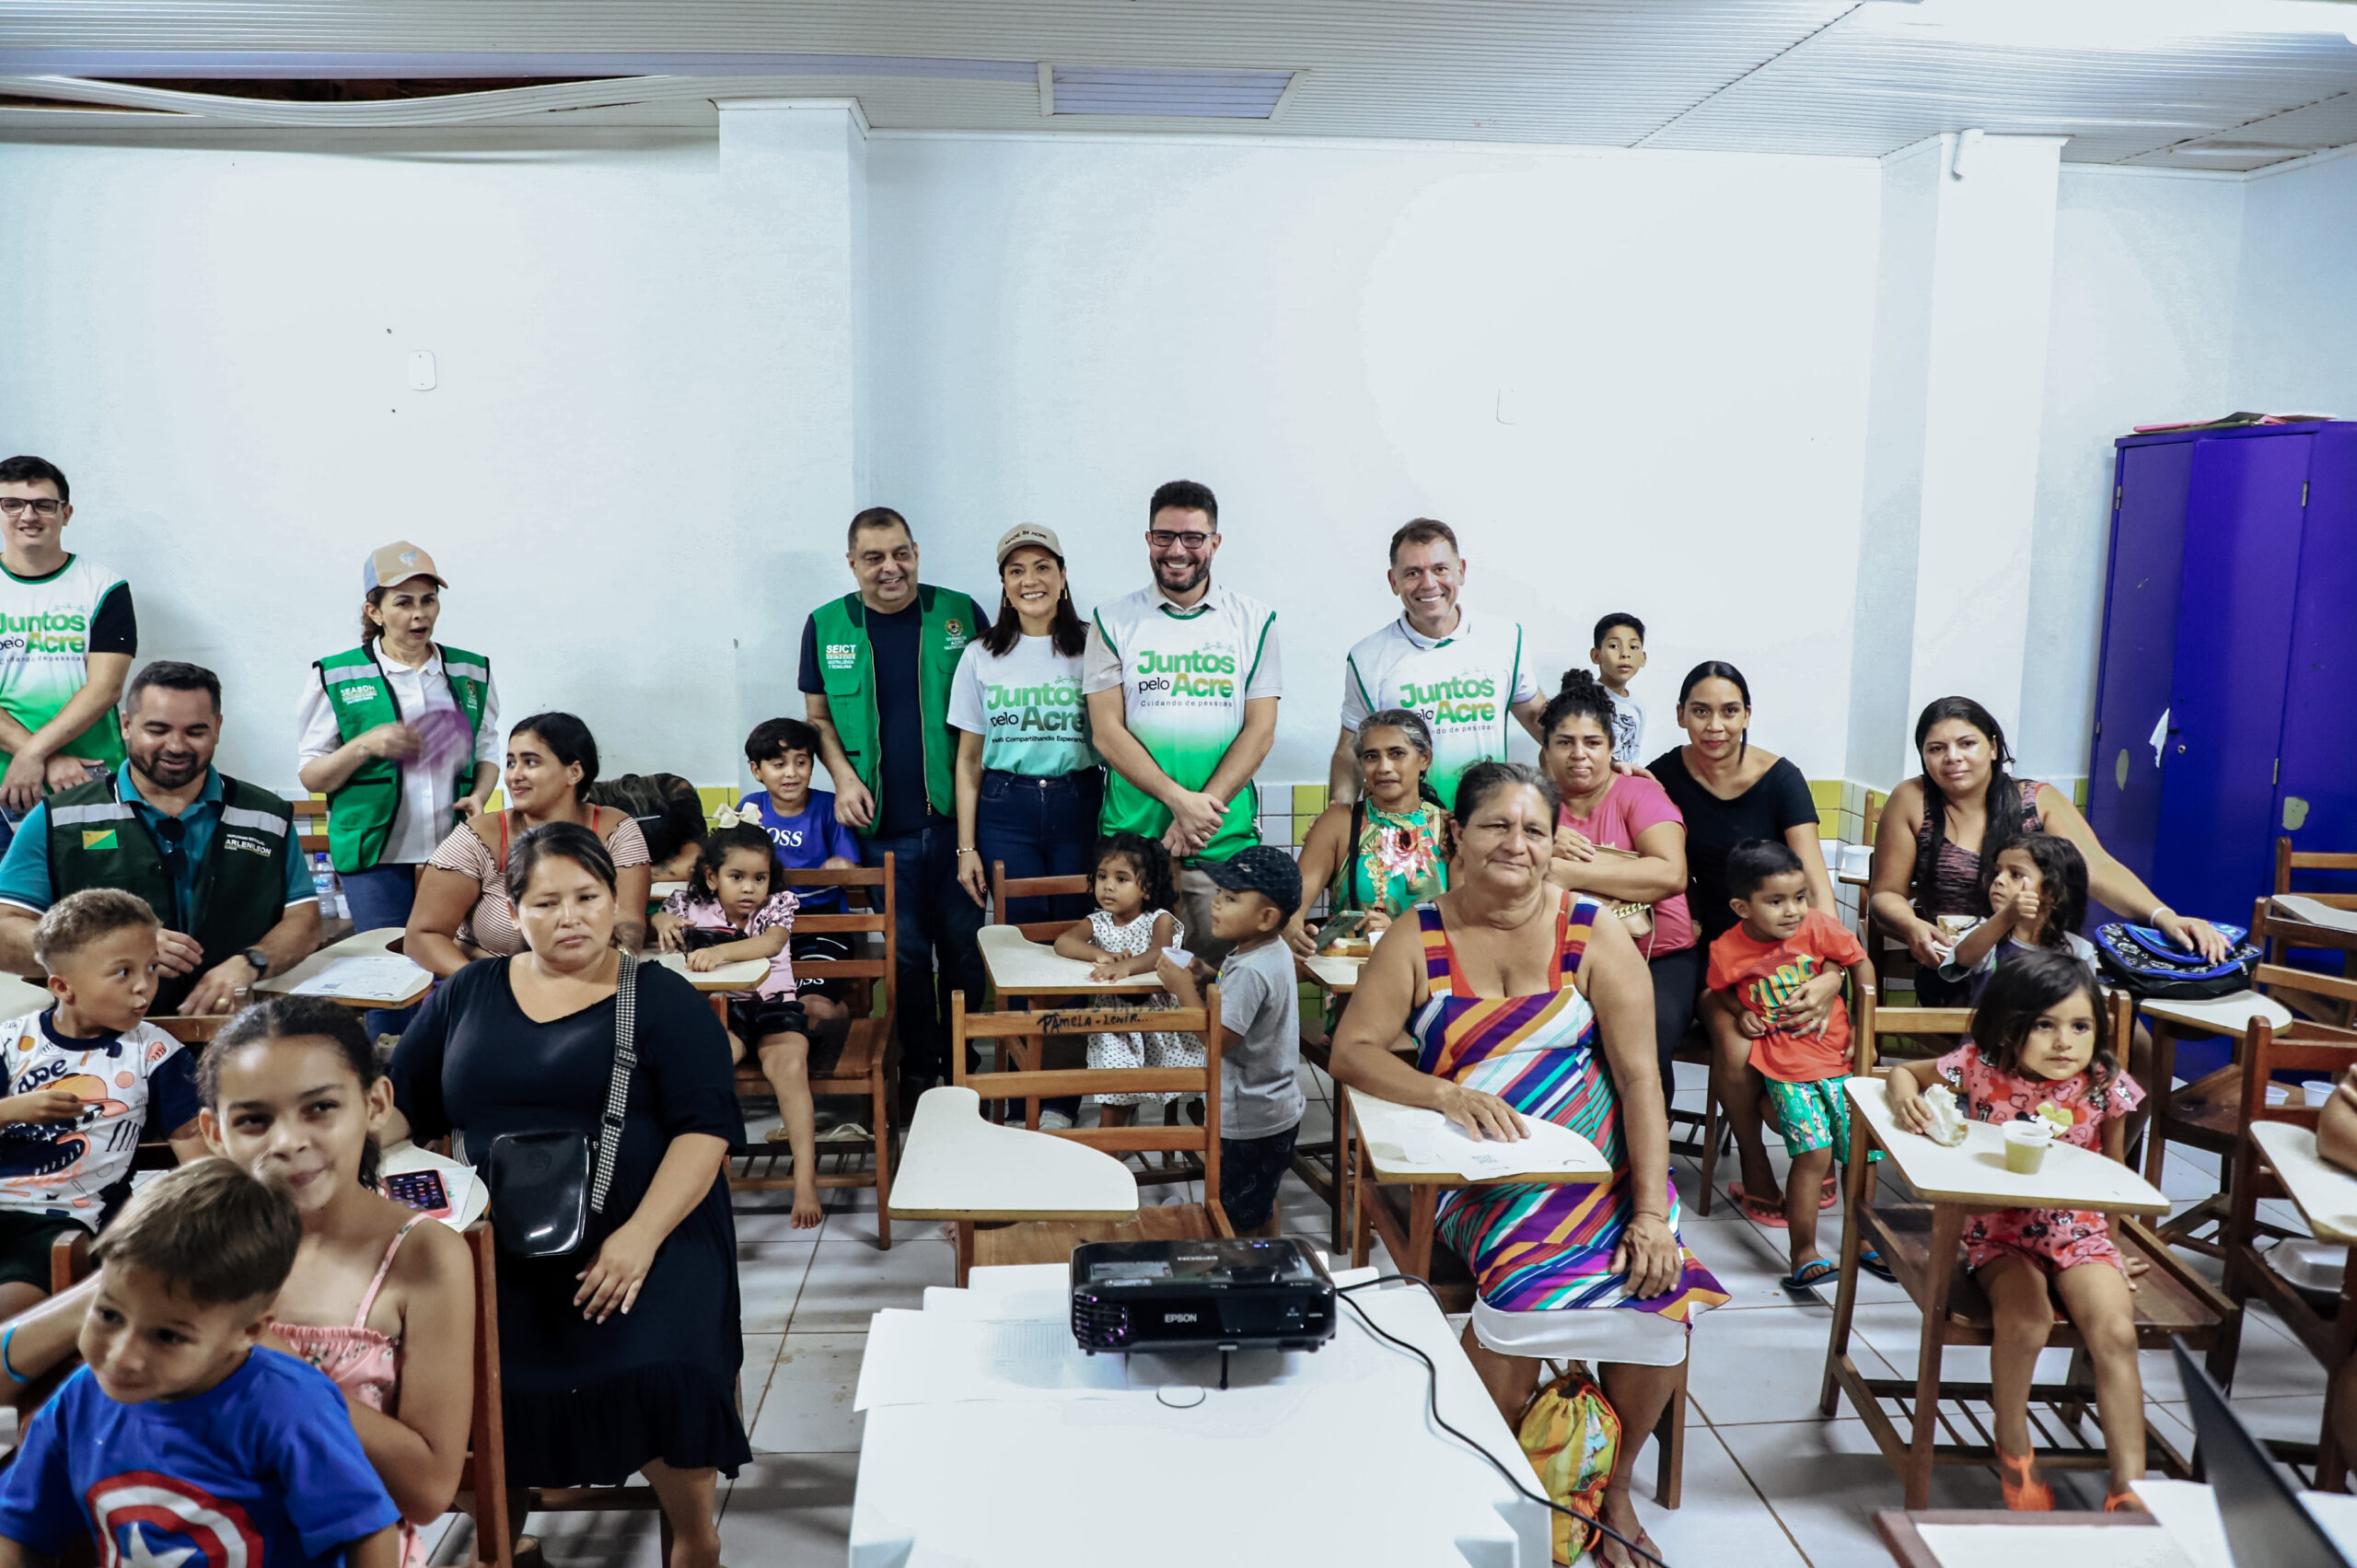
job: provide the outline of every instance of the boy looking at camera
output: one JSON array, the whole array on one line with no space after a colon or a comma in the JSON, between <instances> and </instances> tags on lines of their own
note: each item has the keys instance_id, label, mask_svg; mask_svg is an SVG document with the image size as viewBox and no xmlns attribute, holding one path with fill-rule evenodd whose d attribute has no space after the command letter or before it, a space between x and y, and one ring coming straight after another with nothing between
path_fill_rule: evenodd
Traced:
<instances>
[{"instance_id":1,"label":"boy looking at camera","mask_svg":"<svg viewBox=\"0 0 2357 1568\"><path fill-rule=\"evenodd\" d=\"M1299 1058L1298 995L1292 952L1280 935L1302 901L1302 879L1291 854L1274 846L1258 845L1203 867L1215 886L1210 919L1213 936L1234 945L1217 970L1221 1059L1219 1202L1237 1236L1276 1236L1279 1231L1277 1188L1289 1165L1306 1102L1296 1078ZM1199 982L1212 974L1199 959L1182 970L1164 950L1155 973L1183 1008L1203 1005Z\"/></svg>"}]
</instances>

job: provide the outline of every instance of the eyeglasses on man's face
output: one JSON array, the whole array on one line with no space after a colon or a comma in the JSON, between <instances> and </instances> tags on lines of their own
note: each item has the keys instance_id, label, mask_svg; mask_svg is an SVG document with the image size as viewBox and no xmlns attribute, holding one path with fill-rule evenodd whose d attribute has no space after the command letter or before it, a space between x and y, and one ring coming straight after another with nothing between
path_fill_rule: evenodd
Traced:
<instances>
[{"instance_id":1,"label":"eyeglasses on man's face","mask_svg":"<svg viewBox=\"0 0 2357 1568\"><path fill-rule=\"evenodd\" d=\"M1168 549L1176 545L1193 551L1202 549L1214 535L1201 531L1178 531L1159 529L1150 529L1147 536L1151 544L1157 550Z\"/></svg>"},{"instance_id":2,"label":"eyeglasses on man's face","mask_svg":"<svg viewBox=\"0 0 2357 1568\"><path fill-rule=\"evenodd\" d=\"M29 507L35 517L46 519L60 516L64 504L57 498L0 497L0 513L12 517L23 515Z\"/></svg>"}]
</instances>

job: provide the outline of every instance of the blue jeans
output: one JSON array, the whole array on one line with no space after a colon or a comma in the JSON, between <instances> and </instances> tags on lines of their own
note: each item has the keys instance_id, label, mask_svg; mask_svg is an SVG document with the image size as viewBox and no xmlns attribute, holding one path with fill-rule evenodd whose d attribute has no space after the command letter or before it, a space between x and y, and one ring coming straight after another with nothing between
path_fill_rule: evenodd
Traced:
<instances>
[{"instance_id":1,"label":"blue jeans","mask_svg":"<svg viewBox=\"0 0 2357 1568\"><path fill-rule=\"evenodd\" d=\"M380 865L366 870L340 874L340 879L356 932L365 932L387 926L405 927L414 901L418 867L411 865ZM371 1009L366 1013L363 1023L372 1042L380 1034L401 1034L417 1009L413 1007L397 1010Z\"/></svg>"},{"instance_id":2,"label":"blue jeans","mask_svg":"<svg viewBox=\"0 0 2357 1568\"><path fill-rule=\"evenodd\" d=\"M993 862L1003 862L1008 880L1048 876L1090 875L1104 785L1103 771L1095 768L1057 777L1038 778L993 770L984 772L977 801L976 842L987 878ZM1096 906L1092 893L1013 900L998 918L1010 923L1085 919ZM1076 1122L1080 1107L1078 1096L1045 1101L1042 1109L1056 1110Z\"/></svg>"},{"instance_id":3,"label":"blue jeans","mask_svg":"<svg viewBox=\"0 0 2357 1568\"><path fill-rule=\"evenodd\" d=\"M898 1008L904 1084L920 1085L946 1076L951 992L964 991L970 1010L983 1006L985 974L977 938L984 914L957 880L957 834L955 819L935 815L917 832L862 839L862 864L879 867L888 853L895 856Z\"/></svg>"},{"instance_id":4,"label":"blue jeans","mask_svg":"<svg viewBox=\"0 0 2357 1568\"><path fill-rule=\"evenodd\" d=\"M993 770L982 774L977 805L976 842L987 878L993 862L1004 862L1007 879L1089 874L1103 790L1103 772L1091 769L1058 777L1036 778ZM1012 900L999 919L1015 923L1086 918L1095 906L1093 896L1086 893Z\"/></svg>"}]
</instances>

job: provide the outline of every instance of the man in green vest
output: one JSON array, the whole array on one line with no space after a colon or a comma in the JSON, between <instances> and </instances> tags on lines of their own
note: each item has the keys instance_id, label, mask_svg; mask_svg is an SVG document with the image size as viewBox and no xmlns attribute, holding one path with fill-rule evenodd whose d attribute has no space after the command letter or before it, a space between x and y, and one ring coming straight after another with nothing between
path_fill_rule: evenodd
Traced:
<instances>
[{"instance_id":1,"label":"man in green vest","mask_svg":"<svg viewBox=\"0 0 2357 1568\"><path fill-rule=\"evenodd\" d=\"M950 992L963 990L971 1006L981 1001L985 978L976 939L983 912L958 884L957 824L954 765L958 744L947 717L950 686L964 650L988 625L976 601L960 592L919 582L917 548L905 518L888 506L858 512L849 527L847 556L858 590L819 607L805 624L798 683L833 784L836 818L857 835L866 866L894 856L903 1111L923 1089L946 1075Z\"/></svg>"},{"instance_id":2,"label":"man in green vest","mask_svg":"<svg viewBox=\"0 0 2357 1568\"><path fill-rule=\"evenodd\" d=\"M319 907L286 801L268 790L222 775L212 765L221 724L219 681L212 671L181 662L157 661L145 666L130 681L123 725L127 761L106 776L53 796L28 814L0 866L0 967L38 981L43 973L30 948L38 918L57 900L91 886L118 888L145 899L165 926L158 947L163 977L150 1012L156 1016L226 1014L238 993L299 962L319 945Z\"/></svg>"}]
</instances>

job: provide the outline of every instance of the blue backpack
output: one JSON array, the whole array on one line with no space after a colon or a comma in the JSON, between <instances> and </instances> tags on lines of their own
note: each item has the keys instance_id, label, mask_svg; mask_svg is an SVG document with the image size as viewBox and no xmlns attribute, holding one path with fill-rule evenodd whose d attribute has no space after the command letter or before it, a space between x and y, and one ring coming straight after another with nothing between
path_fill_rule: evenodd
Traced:
<instances>
[{"instance_id":1,"label":"blue backpack","mask_svg":"<svg viewBox=\"0 0 2357 1568\"><path fill-rule=\"evenodd\" d=\"M2234 945L2226 958L2214 963L2178 946L2156 928L2114 922L2098 927L2093 941L2105 976L2138 998L2155 1000L2199 1000L2223 997L2249 989L2252 975L2262 958L2260 949L2247 941L2247 928L2215 922L2215 928Z\"/></svg>"}]
</instances>

